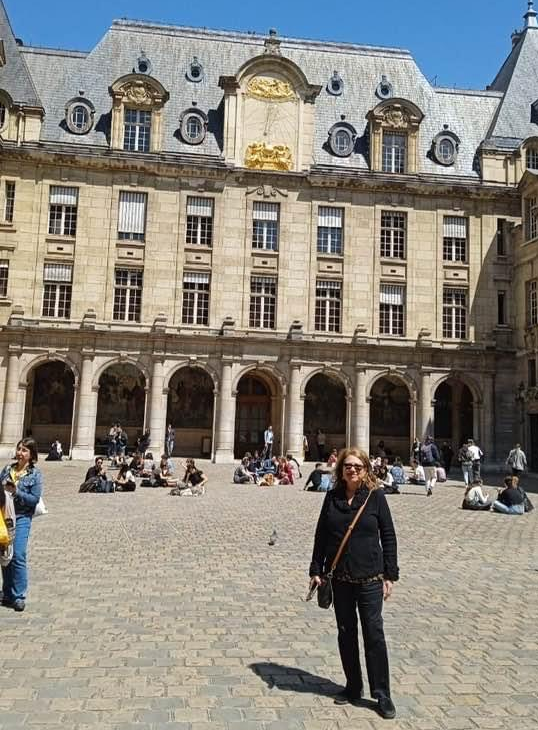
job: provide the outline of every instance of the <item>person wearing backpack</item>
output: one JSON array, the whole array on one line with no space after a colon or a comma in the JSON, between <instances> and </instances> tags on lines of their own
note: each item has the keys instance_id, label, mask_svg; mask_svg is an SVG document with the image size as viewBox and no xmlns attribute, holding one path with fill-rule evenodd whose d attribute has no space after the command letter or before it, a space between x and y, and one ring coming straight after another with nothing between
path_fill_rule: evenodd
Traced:
<instances>
[{"instance_id":1,"label":"person wearing backpack","mask_svg":"<svg viewBox=\"0 0 538 730\"><path fill-rule=\"evenodd\" d=\"M469 487L473 480L473 453L469 450L467 442L464 442L458 452L457 458L462 470L465 486Z\"/></svg>"},{"instance_id":2,"label":"person wearing backpack","mask_svg":"<svg viewBox=\"0 0 538 730\"><path fill-rule=\"evenodd\" d=\"M439 451L432 437L427 435L421 449L421 462L424 469L426 484L425 482L426 494L428 496L432 496L434 487L437 480L437 471L436 467L440 460L440 456Z\"/></svg>"}]
</instances>

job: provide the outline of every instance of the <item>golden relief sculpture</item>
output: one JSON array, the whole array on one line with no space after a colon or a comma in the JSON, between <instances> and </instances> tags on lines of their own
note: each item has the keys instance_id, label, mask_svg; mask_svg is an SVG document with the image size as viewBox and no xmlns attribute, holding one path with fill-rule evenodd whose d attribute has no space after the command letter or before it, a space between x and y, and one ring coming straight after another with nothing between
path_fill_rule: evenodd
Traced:
<instances>
[{"instance_id":1,"label":"golden relief sculpture","mask_svg":"<svg viewBox=\"0 0 538 730\"><path fill-rule=\"evenodd\" d=\"M270 145L263 143L253 143L247 146L245 157L245 166L250 169L269 170L291 170L293 165L291 149L284 144Z\"/></svg>"},{"instance_id":2,"label":"golden relief sculpture","mask_svg":"<svg viewBox=\"0 0 538 730\"><path fill-rule=\"evenodd\" d=\"M247 84L247 94L252 97L265 100L278 101L289 101L295 99L295 92L289 83L275 78L263 77L255 77Z\"/></svg>"}]
</instances>

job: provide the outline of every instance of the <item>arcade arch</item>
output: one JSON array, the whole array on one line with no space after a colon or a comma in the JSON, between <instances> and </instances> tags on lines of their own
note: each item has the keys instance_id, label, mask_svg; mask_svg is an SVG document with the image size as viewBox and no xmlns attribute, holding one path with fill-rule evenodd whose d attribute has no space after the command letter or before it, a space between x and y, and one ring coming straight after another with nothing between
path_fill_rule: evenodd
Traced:
<instances>
[{"instance_id":1,"label":"arcade arch","mask_svg":"<svg viewBox=\"0 0 538 730\"><path fill-rule=\"evenodd\" d=\"M310 377L304 388L304 431L309 441L309 451L310 457L315 459L322 458L321 452L318 448L316 436L318 429L322 430L325 436L325 442L324 457L333 448L342 448L346 446L347 418L346 387L343 381L335 374L327 372L319 372Z\"/></svg>"},{"instance_id":2,"label":"arcade arch","mask_svg":"<svg viewBox=\"0 0 538 730\"><path fill-rule=\"evenodd\" d=\"M175 431L175 445L174 454L181 456L203 456L211 454L211 443L213 430L214 412L214 393L215 385L210 373L199 367L185 366L178 369L170 379L168 387L166 425L171 424Z\"/></svg>"},{"instance_id":3,"label":"arcade arch","mask_svg":"<svg viewBox=\"0 0 538 730\"><path fill-rule=\"evenodd\" d=\"M403 461L407 462L409 458L411 442L411 403L412 395L409 386L402 377L392 374L388 374L375 381L371 388L370 395L370 450L374 455L382 448L388 456L399 456ZM381 441L384 446L379 446Z\"/></svg>"},{"instance_id":4,"label":"arcade arch","mask_svg":"<svg viewBox=\"0 0 538 730\"><path fill-rule=\"evenodd\" d=\"M241 458L246 451L262 450L264 445L264 432L268 425L272 425L275 434L273 454L278 453L281 447L282 395L282 386L273 375L268 372L257 369L248 371L239 378L236 389L236 399L234 452L235 458Z\"/></svg>"},{"instance_id":5,"label":"arcade arch","mask_svg":"<svg viewBox=\"0 0 538 730\"><path fill-rule=\"evenodd\" d=\"M126 432L128 437L128 449L134 445L138 436L142 433L145 427L146 415L146 398L147 382L145 374L135 364L128 362L110 364L100 373L98 383L99 387L95 434L96 448L106 444L110 426L114 423L119 423Z\"/></svg>"},{"instance_id":6,"label":"arcade arch","mask_svg":"<svg viewBox=\"0 0 538 730\"><path fill-rule=\"evenodd\" d=\"M479 425L474 423L474 400L472 391L466 383L455 377L450 377L439 384L435 390L434 399L435 403L434 410L434 435L436 440L442 442L448 442L456 452L464 440L479 437L473 430Z\"/></svg>"}]
</instances>

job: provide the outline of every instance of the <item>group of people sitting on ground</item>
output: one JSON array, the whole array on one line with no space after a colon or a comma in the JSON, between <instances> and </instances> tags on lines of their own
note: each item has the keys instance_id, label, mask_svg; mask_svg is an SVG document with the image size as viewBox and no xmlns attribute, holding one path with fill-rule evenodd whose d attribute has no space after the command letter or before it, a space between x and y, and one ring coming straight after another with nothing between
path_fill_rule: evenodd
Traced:
<instances>
[{"instance_id":1,"label":"group of people sitting on ground","mask_svg":"<svg viewBox=\"0 0 538 730\"><path fill-rule=\"evenodd\" d=\"M481 480L477 480L466 486L464 497L462 504L462 509L480 511L488 511L491 509L496 512L506 514L521 515L532 510L534 508L527 494L520 484L518 476L507 476L504 480L503 485L498 491L496 499L492 500L489 494L483 490L483 484Z\"/></svg>"},{"instance_id":2,"label":"group of people sitting on ground","mask_svg":"<svg viewBox=\"0 0 538 730\"><path fill-rule=\"evenodd\" d=\"M234 470L233 479L234 484L254 484L260 486L292 485L302 476L299 463L291 454L279 457L263 458L256 450L253 454L246 452L241 462Z\"/></svg>"},{"instance_id":3,"label":"group of people sitting on ground","mask_svg":"<svg viewBox=\"0 0 538 730\"><path fill-rule=\"evenodd\" d=\"M88 469L85 479L78 492L110 493L118 491L127 492L135 491L137 485L136 478L140 479L140 486L172 488L170 494L178 496L188 495L197 496L204 494L207 477L202 471L197 468L193 459L187 459L184 465L184 472L183 479L179 480L174 474L173 463L166 454L162 454L160 461L156 463L151 452L142 453L136 452L130 459L122 455L115 458L115 464L119 469L114 476L108 474L103 457L96 457L94 465Z\"/></svg>"}]
</instances>

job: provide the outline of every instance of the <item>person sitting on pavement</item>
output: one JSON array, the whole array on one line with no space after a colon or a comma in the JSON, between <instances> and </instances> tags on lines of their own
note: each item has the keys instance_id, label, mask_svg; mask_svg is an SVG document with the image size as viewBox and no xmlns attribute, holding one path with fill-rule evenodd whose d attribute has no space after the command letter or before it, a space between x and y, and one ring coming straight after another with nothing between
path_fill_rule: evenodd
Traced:
<instances>
[{"instance_id":1,"label":"person sitting on pavement","mask_svg":"<svg viewBox=\"0 0 538 730\"><path fill-rule=\"evenodd\" d=\"M400 492L397 484L394 483L394 479L391 473L387 468L387 466L383 463L374 473L376 474L377 478L381 484L385 494L400 494Z\"/></svg>"},{"instance_id":2,"label":"person sitting on pavement","mask_svg":"<svg viewBox=\"0 0 538 730\"><path fill-rule=\"evenodd\" d=\"M286 457L287 462L293 474L294 482L303 477L302 475L299 463L293 455L288 453Z\"/></svg>"},{"instance_id":3,"label":"person sitting on pavement","mask_svg":"<svg viewBox=\"0 0 538 730\"><path fill-rule=\"evenodd\" d=\"M400 457L395 457L394 462L390 470L394 483L398 487L406 483L407 479L405 473Z\"/></svg>"},{"instance_id":4,"label":"person sitting on pavement","mask_svg":"<svg viewBox=\"0 0 538 730\"><path fill-rule=\"evenodd\" d=\"M135 452L131 458L129 463L129 467L135 476L139 476L143 468L144 460L142 456L139 452Z\"/></svg>"},{"instance_id":5,"label":"person sitting on pavement","mask_svg":"<svg viewBox=\"0 0 538 730\"><path fill-rule=\"evenodd\" d=\"M151 479L154 475L154 473L156 466L152 453L148 451L145 455L143 459L143 463L142 468L139 473L142 478Z\"/></svg>"},{"instance_id":6,"label":"person sitting on pavement","mask_svg":"<svg viewBox=\"0 0 538 730\"><path fill-rule=\"evenodd\" d=\"M61 461L63 456L63 452L61 443L58 439L54 439L56 440L51 444L47 457L46 456L45 461Z\"/></svg>"},{"instance_id":7,"label":"person sitting on pavement","mask_svg":"<svg viewBox=\"0 0 538 730\"><path fill-rule=\"evenodd\" d=\"M114 480L115 490L125 492L133 492L136 488L136 484L134 476L129 468L129 464L123 463L120 468Z\"/></svg>"},{"instance_id":8,"label":"person sitting on pavement","mask_svg":"<svg viewBox=\"0 0 538 730\"><path fill-rule=\"evenodd\" d=\"M256 482L256 477L250 472L248 468L249 464L249 457L245 456L240 463L236 468L234 472L233 479L234 484L252 484Z\"/></svg>"},{"instance_id":9,"label":"person sitting on pavement","mask_svg":"<svg viewBox=\"0 0 538 730\"><path fill-rule=\"evenodd\" d=\"M264 474L258 482L258 486L266 487L267 486L275 486L279 484L278 480L272 472L267 472L269 473Z\"/></svg>"},{"instance_id":10,"label":"person sitting on pavement","mask_svg":"<svg viewBox=\"0 0 538 730\"><path fill-rule=\"evenodd\" d=\"M331 475L329 470L325 469L321 462L317 462L314 470L310 474L304 486L304 490L309 491L327 491L327 489L322 489L324 478L326 482L330 482Z\"/></svg>"},{"instance_id":11,"label":"person sitting on pavement","mask_svg":"<svg viewBox=\"0 0 538 730\"><path fill-rule=\"evenodd\" d=\"M207 482L207 477L201 470L197 469L193 459L190 459L186 469L186 477L183 483L178 485L178 488L181 494L203 495L205 492L205 486Z\"/></svg>"},{"instance_id":12,"label":"person sitting on pavement","mask_svg":"<svg viewBox=\"0 0 538 730\"><path fill-rule=\"evenodd\" d=\"M474 482L466 487L461 509L469 510L486 511L490 510L492 503L488 493L485 493L482 488L483 484L481 480Z\"/></svg>"},{"instance_id":13,"label":"person sitting on pavement","mask_svg":"<svg viewBox=\"0 0 538 730\"><path fill-rule=\"evenodd\" d=\"M411 474L409 478L409 483L417 485L425 485L426 483L424 470L422 466L418 461L414 459L411 464L412 470Z\"/></svg>"},{"instance_id":14,"label":"person sitting on pavement","mask_svg":"<svg viewBox=\"0 0 538 730\"><path fill-rule=\"evenodd\" d=\"M519 481L517 477L509 476L504 479L504 486L500 489L496 499L493 504L493 511L505 514L524 515L524 498L518 487Z\"/></svg>"},{"instance_id":15,"label":"person sitting on pavement","mask_svg":"<svg viewBox=\"0 0 538 730\"><path fill-rule=\"evenodd\" d=\"M441 463L437 463L436 468L436 477L438 482L442 483L447 481L447 476L446 471L442 464Z\"/></svg>"},{"instance_id":16,"label":"person sitting on pavement","mask_svg":"<svg viewBox=\"0 0 538 730\"><path fill-rule=\"evenodd\" d=\"M285 485L293 485L294 482L293 473L286 459L279 457L277 461L278 464L276 476L280 484Z\"/></svg>"},{"instance_id":17,"label":"person sitting on pavement","mask_svg":"<svg viewBox=\"0 0 538 730\"><path fill-rule=\"evenodd\" d=\"M338 456L338 452L336 448L333 448L327 460L327 466L332 468L336 463Z\"/></svg>"},{"instance_id":18,"label":"person sitting on pavement","mask_svg":"<svg viewBox=\"0 0 538 730\"><path fill-rule=\"evenodd\" d=\"M159 465L154 468L153 473L153 480L154 486L167 488L176 487L178 484L178 480L174 477L173 466L171 461L168 457L166 453L162 453Z\"/></svg>"}]
</instances>

